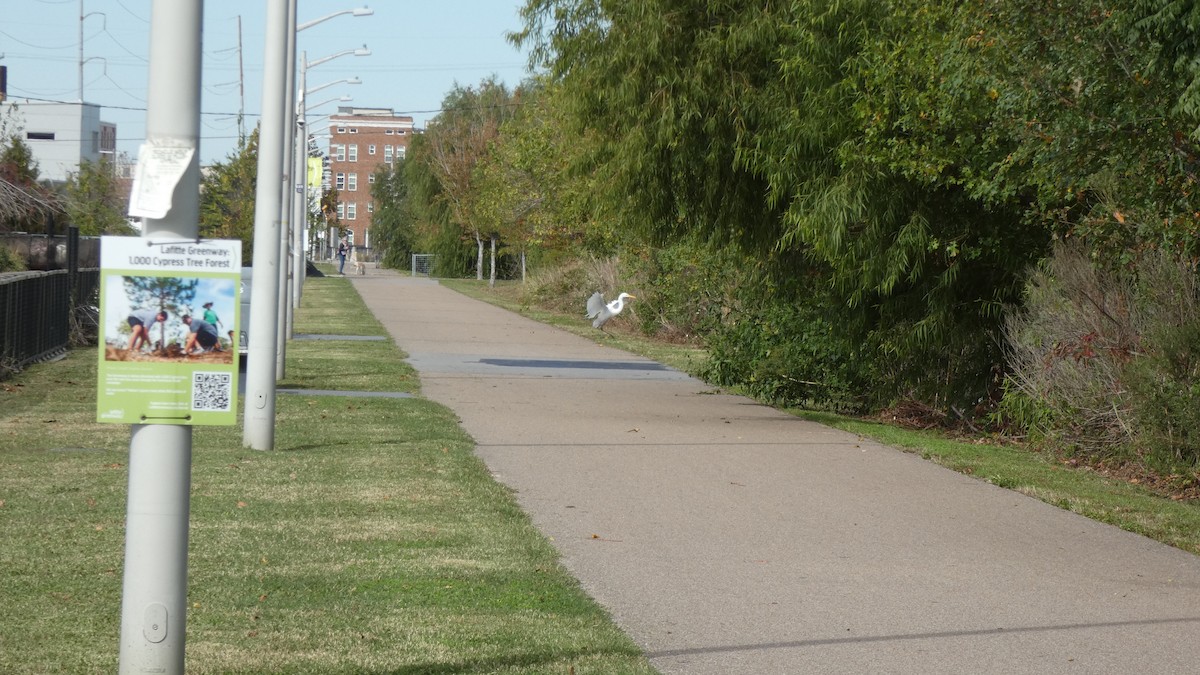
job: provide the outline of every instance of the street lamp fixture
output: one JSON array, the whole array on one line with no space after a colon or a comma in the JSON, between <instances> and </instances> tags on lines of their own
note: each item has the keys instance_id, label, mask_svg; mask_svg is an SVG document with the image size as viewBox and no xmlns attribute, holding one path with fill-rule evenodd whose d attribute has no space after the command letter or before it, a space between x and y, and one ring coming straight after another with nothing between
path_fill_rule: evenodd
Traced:
<instances>
[{"instance_id":1,"label":"street lamp fixture","mask_svg":"<svg viewBox=\"0 0 1200 675\"><path fill-rule=\"evenodd\" d=\"M361 8L342 10L314 20L306 22L297 26L296 31L298 32L335 17L343 15L350 14L356 17L373 15L374 11L365 6Z\"/></svg>"},{"instance_id":2,"label":"street lamp fixture","mask_svg":"<svg viewBox=\"0 0 1200 675\"><path fill-rule=\"evenodd\" d=\"M304 109L305 113L333 102L349 102L353 100L353 97L344 94L343 96L331 98L319 103L311 105L306 105ZM305 124L306 120L302 117L299 121L302 127Z\"/></svg>"},{"instance_id":3,"label":"street lamp fixture","mask_svg":"<svg viewBox=\"0 0 1200 675\"><path fill-rule=\"evenodd\" d=\"M356 76L355 77L342 79L333 81L303 90L305 95L339 84L348 84L357 85L362 84L362 80Z\"/></svg>"}]
</instances>

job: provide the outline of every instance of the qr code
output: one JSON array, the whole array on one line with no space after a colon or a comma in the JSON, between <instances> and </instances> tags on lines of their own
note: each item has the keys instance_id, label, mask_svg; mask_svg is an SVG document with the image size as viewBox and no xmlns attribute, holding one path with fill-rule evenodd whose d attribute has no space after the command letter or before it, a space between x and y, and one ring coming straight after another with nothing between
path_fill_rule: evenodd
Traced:
<instances>
[{"instance_id":1,"label":"qr code","mask_svg":"<svg viewBox=\"0 0 1200 675\"><path fill-rule=\"evenodd\" d=\"M232 395L232 378L230 373L220 372L193 372L192 403L191 409L195 411L230 411Z\"/></svg>"}]
</instances>

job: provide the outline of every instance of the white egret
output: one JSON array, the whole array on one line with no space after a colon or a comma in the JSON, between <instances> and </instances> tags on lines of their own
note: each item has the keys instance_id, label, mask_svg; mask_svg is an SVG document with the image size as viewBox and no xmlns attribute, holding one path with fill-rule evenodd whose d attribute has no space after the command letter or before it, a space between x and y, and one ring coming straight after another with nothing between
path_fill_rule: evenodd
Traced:
<instances>
[{"instance_id":1,"label":"white egret","mask_svg":"<svg viewBox=\"0 0 1200 675\"><path fill-rule=\"evenodd\" d=\"M620 293L616 299L606 304L601 293L595 292L588 300L586 306L586 318L594 319L592 327L602 329L604 323L623 310L625 298L636 299L636 296L626 293Z\"/></svg>"}]
</instances>

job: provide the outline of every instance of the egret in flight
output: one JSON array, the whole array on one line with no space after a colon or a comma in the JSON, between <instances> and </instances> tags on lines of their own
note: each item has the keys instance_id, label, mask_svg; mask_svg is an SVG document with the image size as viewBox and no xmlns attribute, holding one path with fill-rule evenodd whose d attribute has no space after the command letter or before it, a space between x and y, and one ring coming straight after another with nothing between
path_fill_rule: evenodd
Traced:
<instances>
[{"instance_id":1,"label":"egret in flight","mask_svg":"<svg viewBox=\"0 0 1200 675\"><path fill-rule=\"evenodd\" d=\"M586 318L594 319L593 327L603 330L602 325L623 310L625 298L636 299L636 297L627 293L620 293L616 299L606 304L601 293L595 292L588 300L586 306Z\"/></svg>"}]
</instances>

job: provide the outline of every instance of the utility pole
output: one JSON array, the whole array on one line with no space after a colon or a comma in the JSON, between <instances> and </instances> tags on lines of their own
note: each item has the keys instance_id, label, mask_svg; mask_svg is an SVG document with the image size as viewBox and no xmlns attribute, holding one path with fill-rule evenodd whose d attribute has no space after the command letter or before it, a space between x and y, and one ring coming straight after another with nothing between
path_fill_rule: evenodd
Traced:
<instances>
[{"instance_id":1,"label":"utility pole","mask_svg":"<svg viewBox=\"0 0 1200 675\"><path fill-rule=\"evenodd\" d=\"M238 117L239 133L239 142L244 142L246 138L244 122L245 118L245 100L244 77L243 54L242 21L241 14L238 17L238 52L239 84L239 113Z\"/></svg>"},{"instance_id":2,"label":"utility pole","mask_svg":"<svg viewBox=\"0 0 1200 675\"><path fill-rule=\"evenodd\" d=\"M192 435L191 426L167 424L134 424L131 431L125 549L120 628L119 673L131 675L149 672L182 675L184 671L186 624L187 565ZM142 239L195 240L198 235L200 173L198 148L200 132L202 0L155 0L152 7L146 146L164 145L192 149L192 155L173 191L169 210L164 217L144 219Z\"/></svg>"},{"instance_id":3,"label":"utility pole","mask_svg":"<svg viewBox=\"0 0 1200 675\"><path fill-rule=\"evenodd\" d=\"M78 61L78 79L79 99L80 103L84 103L84 50L83 46L84 42L84 21L85 17L84 10L84 0L79 0L79 27L78 50L79 54Z\"/></svg>"}]
</instances>

